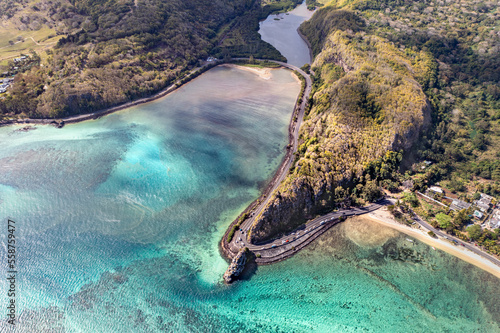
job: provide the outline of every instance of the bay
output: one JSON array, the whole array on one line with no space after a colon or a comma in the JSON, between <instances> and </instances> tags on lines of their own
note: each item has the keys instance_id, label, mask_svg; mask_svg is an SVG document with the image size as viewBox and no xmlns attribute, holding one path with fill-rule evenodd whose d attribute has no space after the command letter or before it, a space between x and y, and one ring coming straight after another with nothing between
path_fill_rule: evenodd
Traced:
<instances>
[{"instance_id":1,"label":"bay","mask_svg":"<svg viewBox=\"0 0 500 333\"><path fill-rule=\"evenodd\" d=\"M257 196L280 162L287 142L287 127L300 86L287 70L272 70L269 81L251 72L220 66L208 72L167 97L94 120L66 126L62 129L41 126L30 132L15 131L21 126L0 127L0 211L17 222L19 270L17 301L19 319L14 332L460 332L499 332L500 309L496 304L500 291L497 278L469 264L390 229L364 220L349 220L334 227L307 248L285 262L251 269L242 280L230 286L223 285L221 277L228 264L219 254L218 243L230 222ZM0 331L14 331L2 320ZM1 246L0 257L5 259L6 247ZM6 290L6 281L1 279L0 290ZM2 292L1 301L6 304L6 294ZM7 271L2 265L2 277Z\"/></svg>"}]
</instances>

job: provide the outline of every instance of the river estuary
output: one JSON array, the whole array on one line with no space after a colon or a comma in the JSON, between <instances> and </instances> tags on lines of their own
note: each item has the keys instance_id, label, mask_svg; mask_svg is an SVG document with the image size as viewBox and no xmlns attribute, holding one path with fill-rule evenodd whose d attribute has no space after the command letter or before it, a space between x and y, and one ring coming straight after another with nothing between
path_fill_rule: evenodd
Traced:
<instances>
[{"instance_id":1,"label":"river estuary","mask_svg":"<svg viewBox=\"0 0 500 333\"><path fill-rule=\"evenodd\" d=\"M68 125L61 129L43 125L27 132L16 131L23 126L0 127L0 210L3 219L16 221L18 267L16 300L18 321L15 329L4 321L0 322L0 332L500 332L500 287L497 278L465 262L376 223L360 220L349 221L335 226L307 248L288 260L269 266L262 266L231 286L222 284L222 275L229 264L219 254L218 244L228 225L258 195L281 161L287 141L287 126L300 85L286 69L271 70L267 78L237 68L217 67L163 98L91 121ZM2 309L7 302L6 260L2 259L0 285ZM6 235L3 230L0 258L7 258Z\"/></svg>"}]
</instances>

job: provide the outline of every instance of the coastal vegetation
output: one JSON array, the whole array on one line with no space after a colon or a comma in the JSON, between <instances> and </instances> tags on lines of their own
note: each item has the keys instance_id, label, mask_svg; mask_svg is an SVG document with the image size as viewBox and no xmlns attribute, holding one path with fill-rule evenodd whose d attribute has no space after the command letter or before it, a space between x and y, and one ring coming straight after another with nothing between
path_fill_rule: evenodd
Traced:
<instances>
[{"instance_id":1,"label":"coastal vegetation","mask_svg":"<svg viewBox=\"0 0 500 333\"><path fill-rule=\"evenodd\" d=\"M459 195L478 191L493 195L500 195L500 116L498 112L500 105L499 38L498 13L494 5L471 0L459 3L432 1L425 2L388 0L375 2L363 1L338 1L317 11L313 18L301 25L301 31L311 43L315 61L312 65L314 84L313 96L301 132L299 151L290 175L274 194L269 204L256 222L251 234L253 240L259 241L293 228L315 215L340 204L361 203L377 197L378 190L382 187L391 192L398 192L402 183L411 179L413 190L423 190L438 180ZM437 225L450 228L450 223L463 225L463 214L456 213L449 219L440 214ZM432 165L415 176L412 170L400 174L417 160L432 160ZM402 151L390 169L381 160L385 154L398 154ZM402 204L412 208L415 201L408 198ZM377 160L378 168L368 167ZM376 171L376 178L368 169Z\"/></svg>"},{"instance_id":2,"label":"coastal vegetation","mask_svg":"<svg viewBox=\"0 0 500 333\"><path fill-rule=\"evenodd\" d=\"M0 29L1 33L10 29L9 38L28 32L35 32L46 28L52 33L50 46L37 50L41 61L37 66L13 73L8 70L17 66L11 58L2 68L6 75L15 75L14 81L5 98L0 100L0 114L4 119L29 118L57 118L95 111L151 95L163 89L176 80L181 79L192 69L200 66L200 61L211 55L217 58L246 57L252 55L259 58L285 60L275 48L261 40L257 32L259 18L269 12L288 8L292 3L278 1L271 6L248 0L209 2L201 0L173 1L148 0L104 1L77 0L73 1L64 0L44 1L2 2L5 23ZM5 40L7 49L23 44Z\"/></svg>"},{"instance_id":3,"label":"coastal vegetation","mask_svg":"<svg viewBox=\"0 0 500 333\"><path fill-rule=\"evenodd\" d=\"M240 228L242 222L249 217L249 214L247 213L243 213L238 219L237 223L234 224L227 235L227 243L229 243L231 242L235 232Z\"/></svg>"}]
</instances>

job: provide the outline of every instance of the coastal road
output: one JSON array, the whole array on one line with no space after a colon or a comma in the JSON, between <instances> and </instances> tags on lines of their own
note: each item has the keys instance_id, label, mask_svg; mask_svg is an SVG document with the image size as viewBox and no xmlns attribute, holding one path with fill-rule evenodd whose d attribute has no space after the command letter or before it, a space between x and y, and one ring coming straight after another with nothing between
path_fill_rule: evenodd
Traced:
<instances>
[{"instance_id":1,"label":"coastal road","mask_svg":"<svg viewBox=\"0 0 500 333\"><path fill-rule=\"evenodd\" d=\"M500 260L499 260L485 252L476 247L453 236L439 230L433 227L429 224L423 220L416 214L414 220L418 223L423 227L433 232L438 236L456 242L460 245L469 250L480 256L485 258L497 265L500 266Z\"/></svg>"},{"instance_id":2,"label":"coastal road","mask_svg":"<svg viewBox=\"0 0 500 333\"><path fill-rule=\"evenodd\" d=\"M251 244L246 240L247 233L254 222L256 217L260 214L269 201L272 193L276 190L288 174L290 167L294 160L294 154L298 148L299 129L303 119L305 111L312 89L312 81L309 75L296 66L283 62L270 60L256 59L260 61L267 61L275 63L281 66L299 72L305 79L305 86L301 103L295 107L290 124L289 133L289 144L285 158L266 190L260 197L261 201L251 212L251 216L244 221L234 235L232 241L229 245L233 253L244 247L250 248ZM237 58L234 60L249 60L246 58ZM235 241L241 239L245 239L245 242L239 241Z\"/></svg>"},{"instance_id":3,"label":"coastal road","mask_svg":"<svg viewBox=\"0 0 500 333\"><path fill-rule=\"evenodd\" d=\"M251 244L245 239L246 231L240 231L239 236L233 238L233 242L229 245L236 251L241 248L246 247L258 256L257 263L275 262L288 257L298 249L309 243L331 227L346 218L366 214L374 211L385 205L391 204L384 199L364 207L359 207L334 211L309 221L305 224L283 236L261 244Z\"/></svg>"}]
</instances>

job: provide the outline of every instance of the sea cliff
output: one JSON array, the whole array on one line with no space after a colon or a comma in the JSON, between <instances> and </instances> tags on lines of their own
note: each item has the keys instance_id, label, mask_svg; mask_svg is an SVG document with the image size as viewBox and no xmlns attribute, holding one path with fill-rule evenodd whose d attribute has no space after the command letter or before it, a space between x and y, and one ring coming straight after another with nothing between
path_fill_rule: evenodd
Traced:
<instances>
[{"instance_id":1,"label":"sea cliff","mask_svg":"<svg viewBox=\"0 0 500 333\"><path fill-rule=\"evenodd\" d=\"M430 123L430 105L420 83L429 74L432 61L423 51L409 54L398 49L391 43L379 37L359 32L335 30L321 42L322 47L312 66L316 75L311 106L300 129L300 140L295 162L288 176L273 194L267 205L256 219L249 233L250 240L255 243L263 242L292 229L318 214L323 213L342 203L349 203L357 198L369 200L376 195L379 185L373 175L365 177L367 167L378 160L380 164L375 172L387 176L401 159L401 155L392 152L410 149L423 129ZM309 39L312 33L306 29L301 30Z\"/></svg>"}]
</instances>

